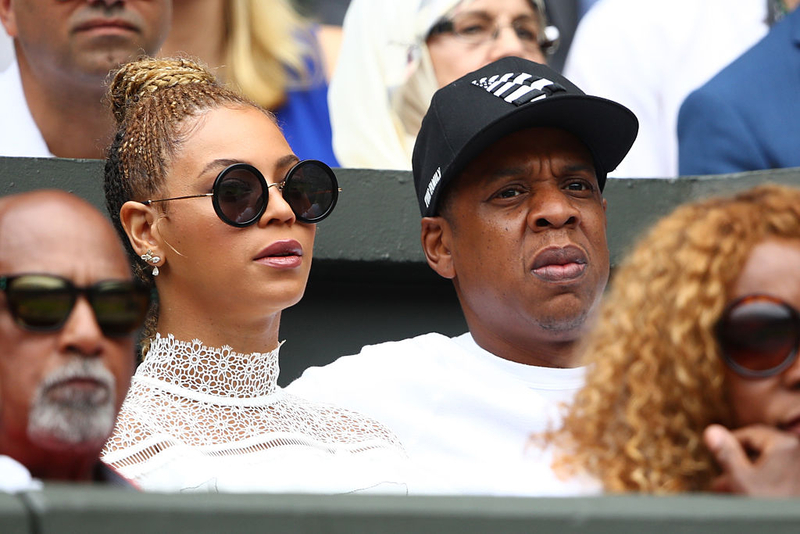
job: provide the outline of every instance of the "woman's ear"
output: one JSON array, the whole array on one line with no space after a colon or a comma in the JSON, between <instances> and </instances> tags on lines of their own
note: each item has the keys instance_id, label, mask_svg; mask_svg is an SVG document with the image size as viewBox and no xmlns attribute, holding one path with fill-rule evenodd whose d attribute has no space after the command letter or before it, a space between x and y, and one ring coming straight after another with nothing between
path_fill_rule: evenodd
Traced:
<instances>
[{"instance_id":1,"label":"woman's ear","mask_svg":"<svg viewBox=\"0 0 800 534\"><path fill-rule=\"evenodd\" d=\"M11 0L0 0L0 24L5 27L5 29L8 35L13 38L18 36L18 29L16 23L15 13L13 8L11 6Z\"/></svg>"},{"instance_id":2,"label":"woman's ear","mask_svg":"<svg viewBox=\"0 0 800 534\"><path fill-rule=\"evenodd\" d=\"M421 237L422 247L426 257L429 266L441 276L448 279L452 279L456 276L451 251L452 230L447 220L440 216L435 217L424 217L421 222Z\"/></svg>"},{"instance_id":3,"label":"woman's ear","mask_svg":"<svg viewBox=\"0 0 800 534\"><path fill-rule=\"evenodd\" d=\"M154 255L163 257L161 246L161 242L156 229L156 224L158 217L154 209L139 202L133 201L127 201L122 206L120 210L120 221L127 235L133 249L139 256L149 251Z\"/></svg>"}]
</instances>

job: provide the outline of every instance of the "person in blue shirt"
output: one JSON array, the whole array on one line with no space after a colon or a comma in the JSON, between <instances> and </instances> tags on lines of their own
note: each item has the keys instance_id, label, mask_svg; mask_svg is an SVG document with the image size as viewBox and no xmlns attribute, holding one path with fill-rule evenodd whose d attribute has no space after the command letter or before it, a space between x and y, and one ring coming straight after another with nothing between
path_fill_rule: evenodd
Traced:
<instances>
[{"instance_id":1,"label":"person in blue shirt","mask_svg":"<svg viewBox=\"0 0 800 534\"><path fill-rule=\"evenodd\" d=\"M800 100L798 96L800 85L800 10L795 10L774 26L764 38L704 85L689 95L682 104L678 119L679 159L679 174L684 175L706 175L800 166ZM799 1L793 0L782 3L789 9L795 8Z\"/></svg>"},{"instance_id":2,"label":"person in blue shirt","mask_svg":"<svg viewBox=\"0 0 800 534\"><path fill-rule=\"evenodd\" d=\"M303 17L285 0L265 2L258 0L218 0L210 2L176 2L173 11L173 25L159 55L167 57L188 55L206 62L217 77L264 108L272 111L294 153L302 159L318 159L331 166L338 166L332 147L327 97L326 61L319 40L320 27Z\"/></svg>"}]
</instances>

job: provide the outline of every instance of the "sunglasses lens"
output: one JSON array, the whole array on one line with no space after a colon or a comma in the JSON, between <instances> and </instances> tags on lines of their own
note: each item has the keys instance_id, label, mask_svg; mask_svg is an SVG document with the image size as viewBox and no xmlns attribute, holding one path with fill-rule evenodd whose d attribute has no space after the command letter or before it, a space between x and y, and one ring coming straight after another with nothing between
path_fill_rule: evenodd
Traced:
<instances>
[{"instance_id":1,"label":"sunglasses lens","mask_svg":"<svg viewBox=\"0 0 800 534\"><path fill-rule=\"evenodd\" d=\"M729 310L720 325L719 336L722 351L726 358L737 366L756 375L765 375L778 370L787 360L793 356L799 342L796 319L791 308L784 304L770 300L750 300L746 299Z\"/></svg>"},{"instance_id":2,"label":"sunglasses lens","mask_svg":"<svg viewBox=\"0 0 800 534\"><path fill-rule=\"evenodd\" d=\"M305 160L294 166L287 176L283 190L283 196L295 214L298 220L302 222L319 222L332 212L338 198L338 183L332 170L324 163L314 160Z\"/></svg>"},{"instance_id":3,"label":"sunglasses lens","mask_svg":"<svg viewBox=\"0 0 800 534\"><path fill-rule=\"evenodd\" d=\"M69 316L74 303L75 297L66 281L57 277L42 275L24 275L16 278L11 282L7 291L8 304L12 314L20 325L31 330L53 330L59 328Z\"/></svg>"},{"instance_id":4,"label":"sunglasses lens","mask_svg":"<svg viewBox=\"0 0 800 534\"><path fill-rule=\"evenodd\" d=\"M149 305L149 293L145 288L139 287L130 282L112 281L100 283L92 288L90 298L98 323L105 334L111 336L129 334L142 325Z\"/></svg>"},{"instance_id":5,"label":"sunglasses lens","mask_svg":"<svg viewBox=\"0 0 800 534\"><path fill-rule=\"evenodd\" d=\"M226 169L215 184L214 199L215 208L218 214L226 223L236 226L246 226L253 223L263 214L266 204L266 195L265 182L250 165L238 164Z\"/></svg>"}]
</instances>

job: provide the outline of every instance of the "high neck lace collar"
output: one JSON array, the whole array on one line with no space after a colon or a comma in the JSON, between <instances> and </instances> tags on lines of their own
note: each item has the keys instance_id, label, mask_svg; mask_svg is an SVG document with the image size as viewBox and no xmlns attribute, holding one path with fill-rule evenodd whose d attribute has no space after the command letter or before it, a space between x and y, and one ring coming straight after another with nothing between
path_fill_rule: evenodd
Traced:
<instances>
[{"instance_id":1,"label":"high neck lace collar","mask_svg":"<svg viewBox=\"0 0 800 534\"><path fill-rule=\"evenodd\" d=\"M207 347L201 341L196 339L191 342L176 340L171 333L165 337L157 334L152 340L144 361L137 370L137 375L169 383L172 387L180 387L206 396L232 398L254 398L273 394L278 388L277 383L279 372L279 346L270 352L244 354L236 352L229 346L219 348Z\"/></svg>"}]
</instances>

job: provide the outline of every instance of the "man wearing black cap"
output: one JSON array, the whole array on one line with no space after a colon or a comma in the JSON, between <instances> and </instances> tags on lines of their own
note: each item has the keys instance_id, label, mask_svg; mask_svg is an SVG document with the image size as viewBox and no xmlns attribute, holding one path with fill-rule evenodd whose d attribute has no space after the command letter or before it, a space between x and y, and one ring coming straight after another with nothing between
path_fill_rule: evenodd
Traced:
<instances>
[{"instance_id":1,"label":"man wearing black cap","mask_svg":"<svg viewBox=\"0 0 800 534\"><path fill-rule=\"evenodd\" d=\"M561 482L550 472L548 452L531 446L530 436L558 423L559 403L569 401L583 382L583 369L576 366L576 348L608 280L609 260L605 231L605 202L601 194L608 173L618 165L634 141L639 123L628 109L614 102L589 96L550 68L519 58L503 58L444 87L435 94L421 128L413 155L413 174L422 216L422 245L430 267L453 282L471 332L455 338L429 334L398 342L365 347L359 355L343 358L324 368L310 369L288 389L297 394L357 409L385 422L400 436L410 456L430 479L416 487L411 480L410 491L506 495L574 494L599 489L592 482L576 479Z\"/></svg>"}]
</instances>

